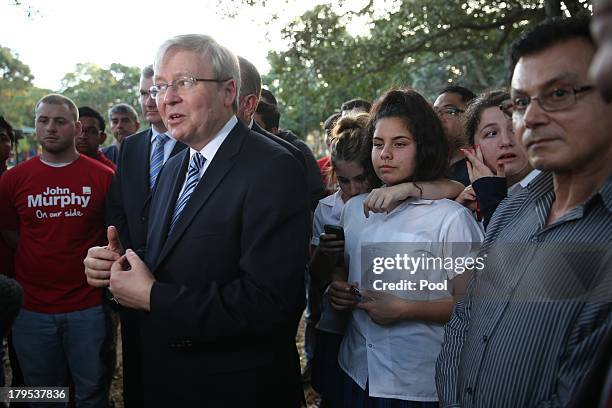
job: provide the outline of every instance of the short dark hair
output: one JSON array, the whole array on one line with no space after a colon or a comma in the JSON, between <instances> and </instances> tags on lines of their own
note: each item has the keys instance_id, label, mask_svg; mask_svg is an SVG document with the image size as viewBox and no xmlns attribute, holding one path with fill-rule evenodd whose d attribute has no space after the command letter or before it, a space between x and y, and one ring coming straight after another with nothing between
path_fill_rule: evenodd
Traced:
<instances>
[{"instance_id":1,"label":"short dark hair","mask_svg":"<svg viewBox=\"0 0 612 408\"><path fill-rule=\"evenodd\" d=\"M105 130L105 123L103 118L99 112L88 106L78 107L79 116L80 118L85 117L90 117L96 119L98 122L99 130L102 132L106 131Z\"/></svg>"},{"instance_id":2,"label":"short dark hair","mask_svg":"<svg viewBox=\"0 0 612 408\"><path fill-rule=\"evenodd\" d=\"M151 64L149 65L148 65L141 70L141 77L146 79L151 78L155 75L154 74L153 65Z\"/></svg>"},{"instance_id":3,"label":"short dark hair","mask_svg":"<svg viewBox=\"0 0 612 408\"><path fill-rule=\"evenodd\" d=\"M0 116L0 130L4 130L7 134L10 140L12 146L15 144L15 134L12 126L5 120L3 116Z\"/></svg>"},{"instance_id":4,"label":"short dark hair","mask_svg":"<svg viewBox=\"0 0 612 408\"><path fill-rule=\"evenodd\" d=\"M511 100L509 93L504 90L493 90L482 94L475 98L468 106L464 114L464 132L467 137L470 146L474 146L475 134L481 120L482 114L486 109L493 107L499 107L505 101Z\"/></svg>"},{"instance_id":5,"label":"short dark hair","mask_svg":"<svg viewBox=\"0 0 612 408\"><path fill-rule=\"evenodd\" d=\"M274 95L270 90L263 88L261 90L261 100L273 105L278 106L278 104L277 100Z\"/></svg>"},{"instance_id":6,"label":"short dark hair","mask_svg":"<svg viewBox=\"0 0 612 408\"><path fill-rule=\"evenodd\" d=\"M134 108L130 105L126 103L119 103L114 105L109 109L108 113L109 121L112 121L112 114L124 114L128 115L133 122L139 123L138 114Z\"/></svg>"},{"instance_id":7,"label":"short dark hair","mask_svg":"<svg viewBox=\"0 0 612 408\"><path fill-rule=\"evenodd\" d=\"M239 98L252 94L256 95L259 99L261 92L261 77L256 67L249 61L245 58L240 56L238 58L239 64L241 83L240 82Z\"/></svg>"},{"instance_id":8,"label":"short dark hair","mask_svg":"<svg viewBox=\"0 0 612 408\"><path fill-rule=\"evenodd\" d=\"M454 93L460 95L463 102L466 104L477 96L469 89L465 87L457 85L451 85L442 89L438 94L438 96L447 93Z\"/></svg>"},{"instance_id":9,"label":"short dark hair","mask_svg":"<svg viewBox=\"0 0 612 408\"><path fill-rule=\"evenodd\" d=\"M536 54L556 44L573 39L582 38L595 46L589 27L590 22L590 18L586 17L574 17L570 18L554 18L548 19L526 31L511 44L508 57L509 73L511 79L516 65L520 57Z\"/></svg>"},{"instance_id":10,"label":"short dark hair","mask_svg":"<svg viewBox=\"0 0 612 408\"><path fill-rule=\"evenodd\" d=\"M44 96L36 103L35 107L36 111L40 105L44 103L47 104L60 105L64 105L69 109L71 116L75 123L79 118L78 113L78 109L75 103L69 98L60 94L52 93Z\"/></svg>"},{"instance_id":11,"label":"short dark hair","mask_svg":"<svg viewBox=\"0 0 612 408\"><path fill-rule=\"evenodd\" d=\"M381 96L372 108L369 128L370 136L368 140L370 151L373 145L372 138L378 121L385 118L398 118L405 124L415 139L416 146L416 163L414 173L407 181L430 181L443 178L447 175L449 160L449 146L441 123L437 115L429 103L417 92L411 89L392 89Z\"/></svg>"},{"instance_id":12,"label":"short dark hair","mask_svg":"<svg viewBox=\"0 0 612 408\"><path fill-rule=\"evenodd\" d=\"M280 114L276 106L272 104L268 103L264 101L260 101L257 107L256 111L261 117L264 124L266 130L270 132L272 128L279 128Z\"/></svg>"},{"instance_id":13,"label":"short dark hair","mask_svg":"<svg viewBox=\"0 0 612 408\"><path fill-rule=\"evenodd\" d=\"M349 111L353 109L360 108L364 108L365 112L369 112L372 106L371 102L367 101L367 100L359 98L355 98L345 102L341 105L341 111Z\"/></svg>"},{"instance_id":14,"label":"short dark hair","mask_svg":"<svg viewBox=\"0 0 612 408\"><path fill-rule=\"evenodd\" d=\"M336 112L332 114L324 121L324 129L327 135L331 135L332 130L334 127L337 121L341 116L341 113L337 112Z\"/></svg>"}]
</instances>

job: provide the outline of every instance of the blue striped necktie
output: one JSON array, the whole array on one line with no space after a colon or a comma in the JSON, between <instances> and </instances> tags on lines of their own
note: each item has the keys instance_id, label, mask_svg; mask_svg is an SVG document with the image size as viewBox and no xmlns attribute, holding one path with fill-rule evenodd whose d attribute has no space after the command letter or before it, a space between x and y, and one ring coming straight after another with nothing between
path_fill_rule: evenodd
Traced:
<instances>
[{"instance_id":1,"label":"blue striped necktie","mask_svg":"<svg viewBox=\"0 0 612 408\"><path fill-rule=\"evenodd\" d=\"M170 138L165 134L158 134L155 139L154 144L153 153L151 157L150 164L150 189L152 190L154 187L161 168L164 162L164 145Z\"/></svg>"},{"instance_id":2,"label":"blue striped necktie","mask_svg":"<svg viewBox=\"0 0 612 408\"><path fill-rule=\"evenodd\" d=\"M198 152L193 155L189 164L187 177L184 188L176 203L169 231L170 232L172 231L181 213L184 209L190 197L197 186L200 176L200 172L204 165L206 159Z\"/></svg>"}]
</instances>

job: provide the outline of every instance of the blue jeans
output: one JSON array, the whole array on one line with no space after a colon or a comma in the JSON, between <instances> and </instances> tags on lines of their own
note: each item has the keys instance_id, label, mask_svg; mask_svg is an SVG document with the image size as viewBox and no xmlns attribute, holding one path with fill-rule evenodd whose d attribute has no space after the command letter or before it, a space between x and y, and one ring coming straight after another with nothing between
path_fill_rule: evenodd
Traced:
<instances>
[{"instance_id":1,"label":"blue jeans","mask_svg":"<svg viewBox=\"0 0 612 408\"><path fill-rule=\"evenodd\" d=\"M13 342L23 373L26 386L65 386L69 371L75 386L75 401L77 407L106 407L108 400L108 386L105 375L103 352L107 335L107 326L102 305L87 309L66 313L47 314L34 312L22 309L14 323L12 332ZM54 407L64 405L39 403L37 407L49 406Z\"/></svg>"}]
</instances>

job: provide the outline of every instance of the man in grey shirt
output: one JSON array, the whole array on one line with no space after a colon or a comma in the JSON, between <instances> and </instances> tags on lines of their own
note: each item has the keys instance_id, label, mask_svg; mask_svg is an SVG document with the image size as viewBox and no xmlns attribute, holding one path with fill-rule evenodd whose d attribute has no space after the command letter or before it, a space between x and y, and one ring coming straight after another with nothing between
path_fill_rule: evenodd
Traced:
<instances>
[{"instance_id":1,"label":"man in grey shirt","mask_svg":"<svg viewBox=\"0 0 612 408\"><path fill-rule=\"evenodd\" d=\"M503 201L495 213L489 226L481 255L487 256L484 270L474 272L464 298L458 302L450 322L446 326L444 343L437 364L436 381L442 407L549 407L565 406L593 360L597 348L612 325L611 246L612 234L612 139L609 135L612 124L612 104L607 104L589 80L588 69L595 51L587 20L549 20L525 33L511 47L513 122L516 137L526 150L531 164L543 172L523 191Z\"/></svg>"}]
</instances>

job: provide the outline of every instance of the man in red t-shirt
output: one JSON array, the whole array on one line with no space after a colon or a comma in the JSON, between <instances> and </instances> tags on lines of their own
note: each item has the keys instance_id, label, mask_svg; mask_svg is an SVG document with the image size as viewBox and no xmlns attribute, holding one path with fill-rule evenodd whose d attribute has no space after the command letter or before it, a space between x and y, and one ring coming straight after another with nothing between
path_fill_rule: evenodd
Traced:
<instances>
[{"instance_id":1,"label":"man in red t-shirt","mask_svg":"<svg viewBox=\"0 0 612 408\"><path fill-rule=\"evenodd\" d=\"M99 162L78 153L75 147L75 138L81 134L82 126L78 119L78 110L71 100L60 95L52 94L44 97L37 103L35 124L37 139L42 148L42 154L25 162L6 172L0 180L0 231L7 242L16 248L15 259L16 279L24 289L24 305L13 325L13 340L27 386L65 386L68 370L75 386L76 405L104 406L108 401L102 352L107 332L105 315L101 305L102 291L87 284L82 263L88 248L104 241L105 233L103 214L105 197L113 176L113 171Z\"/></svg>"}]
</instances>

